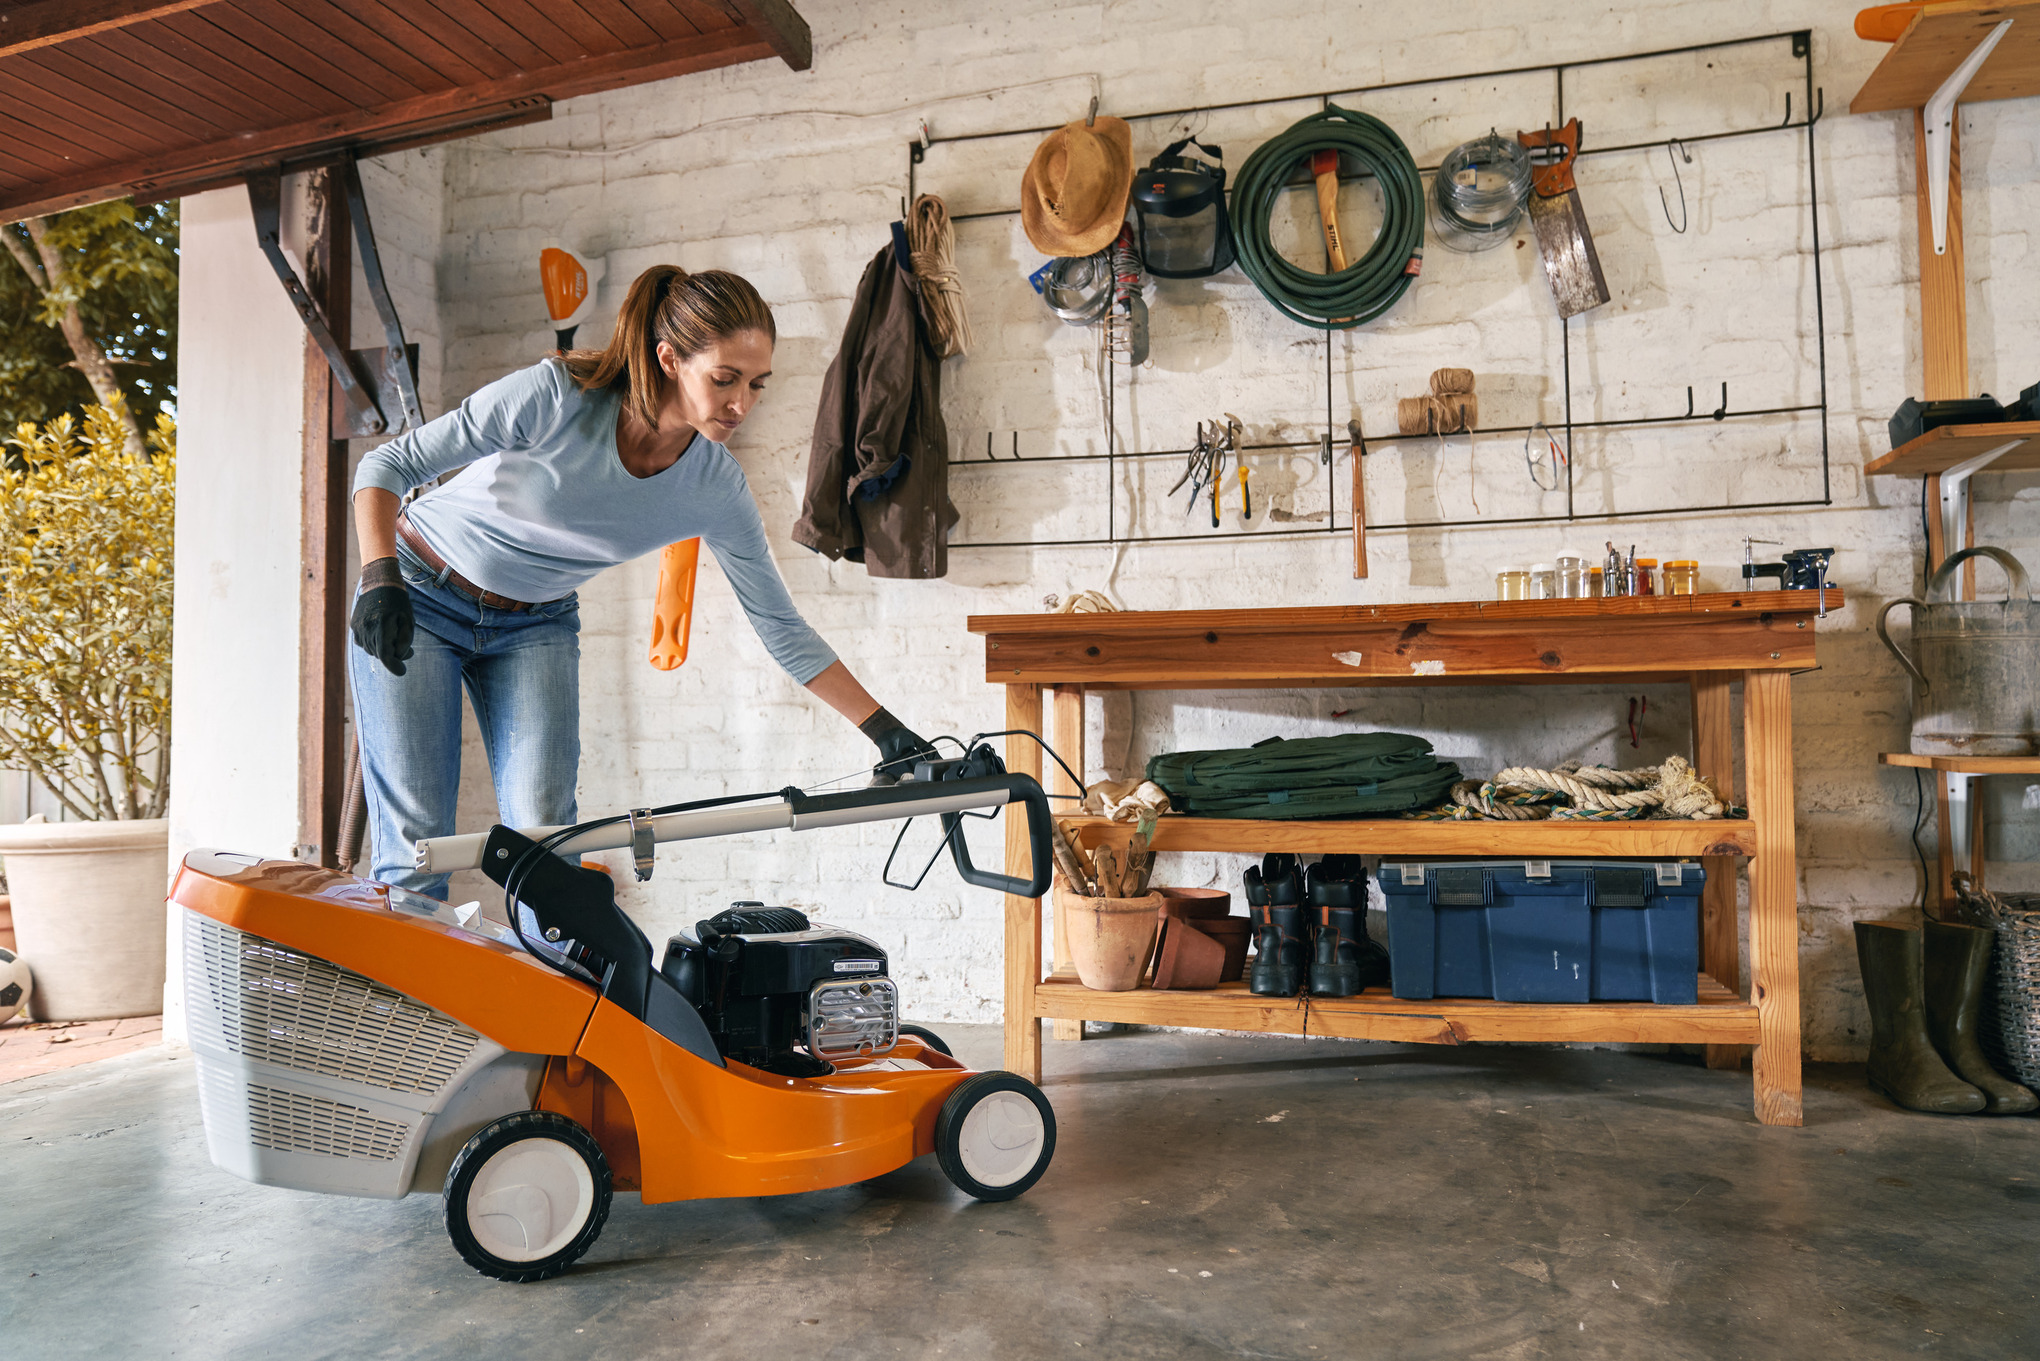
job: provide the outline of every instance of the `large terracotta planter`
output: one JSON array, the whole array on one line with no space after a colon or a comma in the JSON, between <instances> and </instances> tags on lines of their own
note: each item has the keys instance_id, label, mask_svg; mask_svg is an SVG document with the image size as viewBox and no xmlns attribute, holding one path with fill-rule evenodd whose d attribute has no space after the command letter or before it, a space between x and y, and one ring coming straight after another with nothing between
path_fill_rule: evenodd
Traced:
<instances>
[{"instance_id":1,"label":"large terracotta planter","mask_svg":"<svg viewBox=\"0 0 2040 1361\"><path fill-rule=\"evenodd\" d=\"M1075 893L1059 878L1054 885L1055 903L1064 914L1069 952L1080 981L1088 988L1104 991L1128 991L1139 987L1154 945L1162 899L1156 892L1137 898L1088 898Z\"/></svg>"},{"instance_id":2,"label":"large terracotta planter","mask_svg":"<svg viewBox=\"0 0 2040 1361\"><path fill-rule=\"evenodd\" d=\"M30 964L35 981L30 1010L37 1020L69 1021L152 1015L161 1012L165 973L164 905L167 887L167 819L0 825L0 857L4 857L19 954Z\"/></svg>"}]
</instances>

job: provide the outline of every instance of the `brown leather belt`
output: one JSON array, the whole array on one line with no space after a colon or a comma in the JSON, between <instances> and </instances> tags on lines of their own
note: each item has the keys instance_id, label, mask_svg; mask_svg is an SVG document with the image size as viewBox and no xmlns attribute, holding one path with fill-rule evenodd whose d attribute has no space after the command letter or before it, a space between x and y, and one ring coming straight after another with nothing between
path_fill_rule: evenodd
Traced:
<instances>
[{"instance_id":1,"label":"brown leather belt","mask_svg":"<svg viewBox=\"0 0 2040 1361\"><path fill-rule=\"evenodd\" d=\"M511 612L525 611L531 608L531 602L518 601L485 590L451 569L445 561L429 544L404 515L396 523L396 534L436 573L441 574L446 582L488 608Z\"/></svg>"}]
</instances>

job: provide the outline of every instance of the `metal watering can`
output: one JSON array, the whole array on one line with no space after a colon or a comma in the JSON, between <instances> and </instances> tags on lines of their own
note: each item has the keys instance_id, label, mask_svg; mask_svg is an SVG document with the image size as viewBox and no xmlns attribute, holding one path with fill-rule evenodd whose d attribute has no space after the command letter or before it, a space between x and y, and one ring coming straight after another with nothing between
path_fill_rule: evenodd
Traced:
<instances>
[{"instance_id":1,"label":"metal watering can","mask_svg":"<svg viewBox=\"0 0 2040 1361\"><path fill-rule=\"evenodd\" d=\"M2040 605L2032 601L2027 574L2016 558L1999 547L1973 547L1951 554L1930 577L1926 602L1909 596L1890 601L1877 616L1876 633L1915 680L1911 750L1915 755L2030 756L2040 753ZM2006 600L1965 602L1948 599L1959 564L1976 556L1990 557L2005 569L2008 579ZM1900 605L1912 606L1912 639L1918 663L1895 644L1887 631L1887 616Z\"/></svg>"}]
</instances>

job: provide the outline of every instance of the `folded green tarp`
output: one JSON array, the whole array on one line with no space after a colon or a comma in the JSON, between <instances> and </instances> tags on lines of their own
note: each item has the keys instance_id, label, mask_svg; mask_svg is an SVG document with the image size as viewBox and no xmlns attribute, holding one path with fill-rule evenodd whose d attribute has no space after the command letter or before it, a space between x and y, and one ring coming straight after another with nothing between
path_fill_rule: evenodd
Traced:
<instances>
[{"instance_id":1,"label":"folded green tarp","mask_svg":"<svg viewBox=\"0 0 2040 1361\"><path fill-rule=\"evenodd\" d=\"M1429 742L1411 735L1383 732L1300 739L1271 738L1250 748L1157 755L1148 762L1146 776L1167 792L1176 811L1203 816L1270 819L1298 819L1395 812L1434 805L1444 800L1461 773L1455 764L1436 760Z\"/></svg>"}]
</instances>

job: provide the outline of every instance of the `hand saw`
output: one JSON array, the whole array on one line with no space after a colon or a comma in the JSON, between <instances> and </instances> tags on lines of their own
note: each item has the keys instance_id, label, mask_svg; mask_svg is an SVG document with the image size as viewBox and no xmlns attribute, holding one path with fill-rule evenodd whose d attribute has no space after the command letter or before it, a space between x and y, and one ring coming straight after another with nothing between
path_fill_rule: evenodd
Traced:
<instances>
[{"instance_id":1,"label":"hand saw","mask_svg":"<svg viewBox=\"0 0 2040 1361\"><path fill-rule=\"evenodd\" d=\"M1580 121L1573 117L1562 128L1519 132L1517 141L1534 152L1543 149L1545 157L1535 157L1528 210L1549 281L1563 319L1609 302L1610 293L1578 195L1573 168L1582 138Z\"/></svg>"}]
</instances>

